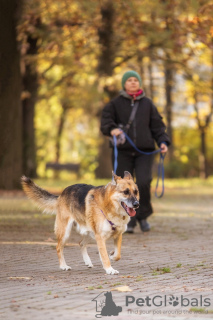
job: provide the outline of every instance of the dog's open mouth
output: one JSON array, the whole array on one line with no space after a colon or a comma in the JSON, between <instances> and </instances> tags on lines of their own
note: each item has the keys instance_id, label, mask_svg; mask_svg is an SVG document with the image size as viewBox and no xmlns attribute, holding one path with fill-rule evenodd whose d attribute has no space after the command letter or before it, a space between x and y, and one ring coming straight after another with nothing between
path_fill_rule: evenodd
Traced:
<instances>
[{"instance_id":1,"label":"dog's open mouth","mask_svg":"<svg viewBox=\"0 0 213 320\"><path fill-rule=\"evenodd\" d=\"M128 207L124 202L121 202L122 207L123 207L128 215L132 217L135 216L136 212L133 208Z\"/></svg>"}]
</instances>

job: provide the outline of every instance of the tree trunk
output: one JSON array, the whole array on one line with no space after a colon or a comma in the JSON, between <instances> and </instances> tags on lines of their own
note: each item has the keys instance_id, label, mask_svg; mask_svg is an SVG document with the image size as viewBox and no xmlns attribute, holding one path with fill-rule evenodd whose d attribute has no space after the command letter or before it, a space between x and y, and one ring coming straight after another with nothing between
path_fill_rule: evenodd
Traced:
<instances>
[{"instance_id":1,"label":"tree trunk","mask_svg":"<svg viewBox=\"0 0 213 320\"><path fill-rule=\"evenodd\" d=\"M99 148L99 155L98 159L99 165L96 170L96 177L100 179L109 178L113 177L112 176L113 165L112 164L112 159L111 155L112 151L109 147L109 141L107 137L104 137L102 142Z\"/></svg>"},{"instance_id":2,"label":"tree trunk","mask_svg":"<svg viewBox=\"0 0 213 320\"><path fill-rule=\"evenodd\" d=\"M98 71L100 77L104 75L112 76L113 72L113 65L115 53L115 47L113 42L114 36L113 24L114 14L113 0L107 0L103 2L101 9L101 16L102 18L101 25L98 31L99 38L99 42L101 46L100 54L99 58ZM108 138L104 137L102 143L99 148L99 152L98 161L99 165L96 171L96 178L107 178L111 177L112 172L111 151L109 145ZM104 90L111 100L115 95L113 88L107 87L105 86Z\"/></svg>"},{"instance_id":3,"label":"tree trunk","mask_svg":"<svg viewBox=\"0 0 213 320\"><path fill-rule=\"evenodd\" d=\"M153 73L153 69L152 65L153 63L153 59L152 48L150 48L149 51L149 61L147 66L144 66L144 57L142 53L140 52L138 52L137 57L137 61L139 68L140 71L139 71L142 81L142 88L145 92L146 96L153 100L154 96L154 86ZM149 82L148 86L147 84L146 86L146 79L148 76ZM147 77L146 76L147 74Z\"/></svg>"},{"instance_id":4,"label":"tree trunk","mask_svg":"<svg viewBox=\"0 0 213 320\"><path fill-rule=\"evenodd\" d=\"M142 87L146 94L147 91L145 87L145 76L144 65L143 61L144 57L142 53L139 51L138 50L137 59L137 63L139 67L139 73L141 77L142 81Z\"/></svg>"},{"instance_id":5,"label":"tree trunk","mask_svg":"<svg viewBox=\"0 0 213 320\"><path fill-rule=\"evenodd\" d=\"M207 159L206 144L206 131L208 127L208 115L207 117L205 125L201 124L201 121L199 116L198 99L198 93L195 89L194 92L194 109L196 113L196 118L199 131L200 135L200 143L199 162L199 166L200 178L205 179L208 177Z\"/></svg>"},{"instance_id":6,"label":"tree trunk","mask_svg":"<svg viewBox=\"0 0 213 320\"><path fill-rule=\"evenodd\" d=\"M150 57L148 66L149 80L149 97L150 97L152 101L154 97L154 89L153 72L153 59L152 48L150 48L149 51L149 59Z\"/></svg>"},{"instance_id":7,"label":"tree trunk","mask_svg":"<svg viewBox=\"0 0 213 320\"><path fill-rule=\"evenodd\" d=\"M98 72L101 75L107 75L111 76L113 72L113 64L115 52L115 48L113 43L114 35L113 25L114 13L113 1L111 0L105 0L102 5L101 8L101 18L102 16L101 25L99 29L98 28L99 41L101 48L101 53L99 57Z\"/></svg>"},{"instance_id":8,"label":"tree trunk","mask_svg":"<svg viewBox=\"0 0 213 320\"><path fill-rule=\"evenodd\" d=\"M0 131L0 189L11 189L20 188L20 178L22 174L22 110L20 97L21 93L20 55L17 48L16 33L16 29L19 10L21 11L21 3L17 0L1 0L0 5L0 68Z\"/></svg>"},{"instance_id":9,"label":"tree trunk","mask_svg":"<svg viewBox=\"0 0 213 320\"><path fill-rule=\"evenodd\" d=\"M55 145L56 153L55 162L58 163L60 162L61 150L61 137L63 132L64 124L66 119L66 115L68 110L69 109L62 106L63 108L61 115L59 124L58 129L56 140L56 147ZM59 178L59 172L56 170L54 173L54 178L57 179Z\"/></svg>"},{"instance_id":10,"label":"tree trunk","mask_svg":"<svg viewBox=\"0 0 213 320\"><path fill-rule=\"evenodd\" d=\"M146 73L147 73L146 69L147 69L144 62L144 57L142 53L140 52L138 52L137 57L137 61L139 68L139 73L141 77L142 81L142 88L144 91L147 97L150 97L150 86L148 85L146 85Z\"/></svg>"},{"instance_id":11,"label":"tree trunk","mask_svg":"<svg viewBox=\"0 0 213 320\"><path fill-rule=\"evenodd\" d=\"M167 124L167 132L169 136L171 141L171 145L168 150L168 155L170 162L173 158L173 153L174 149L173 142L173 138L172 119L172 92L173 78L173 74L172 67L171 63L167 60L165 63L165 84L166 100L166 104L165 108Z\"/></svg>"},{"instance_id":12,"label":"tree trunk","mask_svg":"<svg viewBox=\"0 0 213 320\"><path fill-rule=\"evenodd\" d=\"M200 131L200 136L201 142L199 158L200 177L200 178L205 179L209 178L208 177L208 167L207 162L206 145L206 135L205 128L201 128Z\"/></svg>"},{"instance_id":13,"label":"tree trunk","mask_svg":"<svg viewBox=\"0 0 213 320\"><path fill-rule=\"evenodd\" d=\"M23 88L25 95L22 103L23 109L23 171L25 175L32 177L36 177L36 157L35 136L34 119L35 109L35 105L37 98L37 92L38 86L37 77L37 73L33 64L28 63L27 62L25 66L25 71L23 77ZM28 39L29 48L26 55L33 55L37 54L37 39L29 36Z\"/></svg>"},{"instance_id":14,"label":"tree trunk","mask_svg":"<svg viewBox=\"0 0 213 320\"><path fill-rule=\"evenodd\" d=\"M63 108L61 115L59 124L58 131L56 139L56 155L55 162L58 163L60 162L61 148L61 138L64 126L65 120L66 120L66 116L68 109L69 108Z\"/></svg>"}]
</instances>

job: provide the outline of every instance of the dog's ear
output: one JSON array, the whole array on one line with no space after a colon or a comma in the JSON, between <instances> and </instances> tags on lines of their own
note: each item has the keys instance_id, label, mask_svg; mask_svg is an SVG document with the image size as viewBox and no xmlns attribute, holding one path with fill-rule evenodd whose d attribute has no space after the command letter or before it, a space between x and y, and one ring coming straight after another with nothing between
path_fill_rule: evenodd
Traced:
<instances>
[{"instance_id":1,"label":"dog's ear","mask_svg":"<svg viewBox=\"0 0 213 320\"><path fill-rule=\"evenodd\" d=\"M122 179L118 176L112 171L112 184L116 185L118 180L120 179Z\"/></svg>"},{"instance_id":2,"label":"dog's ear","mask_svg":"<svg viewBox=\"0 0 213 320\"><path fill-rule=\"evenodd\" d=\"M124 174L124 179L132 179L133 181L133 178L131 174L127 171L125 171Z\"/></svg>"}]
</instances>

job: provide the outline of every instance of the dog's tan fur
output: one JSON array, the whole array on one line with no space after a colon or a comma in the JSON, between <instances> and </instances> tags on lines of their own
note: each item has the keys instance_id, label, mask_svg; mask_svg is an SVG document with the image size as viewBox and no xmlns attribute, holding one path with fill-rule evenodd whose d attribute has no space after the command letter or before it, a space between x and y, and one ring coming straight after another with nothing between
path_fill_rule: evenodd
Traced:
<instances>
[{"instance_id":1,"label":"dog's tan fur","mask_svg":"<svg viewBox=\"0 0 213 320\"><path fill-rule=\"evenodd\" d=\"M105 186L96 187L78 184L66 188L59 197L53 195L38 186L30 179L24 176L22 177L21 182L24 190L28 196L41 208L46 212L56 214L55 227L55 232L58 241L57 248L56 247L61 270L67 270L71 269L65 262L63 251L65 245L69 238L73 225L79 233L83 236L80 246L85 264L89 267L93 266L87 252L87 245L90 236L96 240L102 263L104 268L108 274L115 274L119 271L112 269L106 246L106 241L110 238L114 239L115 250L110 254L110 258L116 261L121 258L121 252L122 234L125 230L130 218L127 212L121 204L126 203L130 209L133 208L133 202L138 204L139 198L139 194L137 186L134 182L130 173L126 172L123 179L113 174L113 180ZM114 231L110 222L113 223Z\"/></svg>"}]
</instances>

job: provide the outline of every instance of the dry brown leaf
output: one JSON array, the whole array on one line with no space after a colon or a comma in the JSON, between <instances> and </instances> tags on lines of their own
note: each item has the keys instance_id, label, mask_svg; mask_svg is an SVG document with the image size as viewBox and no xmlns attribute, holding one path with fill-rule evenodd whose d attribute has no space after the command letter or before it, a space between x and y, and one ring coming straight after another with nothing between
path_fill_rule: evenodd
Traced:
<instances>
[{"instance_id":1,"label":"dry brown leaf","mask_svg":"<svg viewBox=\"0 0 213 320\"><path fill-rule=\"evenodd\" d=\"M43 241L47 242L53 242L55 241L51 238L49 238Z\"/></svg>"},{"instance_id":2,"label":"dry brown leaf","mask_svg":"<svg viewBox=\"0 0 213 320\"><path fill-rule=\"evenodd\" d=\"M130 286L119 286L121 287L116 287L113 289L111 289L111 291L115 291L126 292L130 292L133 290L128 287Z\"/></svg>"}]
</instances>

